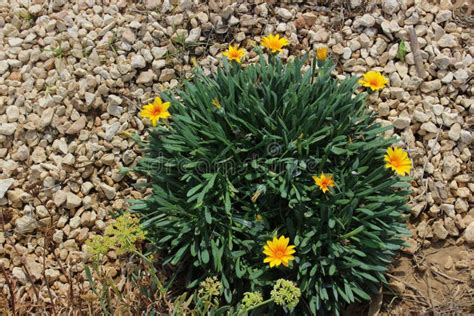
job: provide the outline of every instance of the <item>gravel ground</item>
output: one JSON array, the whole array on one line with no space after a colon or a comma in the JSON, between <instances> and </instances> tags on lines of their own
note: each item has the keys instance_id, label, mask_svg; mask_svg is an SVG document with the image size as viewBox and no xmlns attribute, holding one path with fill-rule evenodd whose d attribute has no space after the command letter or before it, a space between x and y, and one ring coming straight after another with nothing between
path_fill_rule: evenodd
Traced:
<instances>
[{"instance_id":1,"label":"gravel ground","mask_svg":"<svg viewBox=\"0 0 474 316\"><path fill-rule=\"evenodd\" d=\"M290 39L290 48L282 54L283 58L309 52L320 46L328 46L337 64L338 76L357 75L369 70L378 70L391 80L389 87L369 98L369 105L377 111L381 122L394 125L394 130L388 133L400 135L400 144L408 149L414 163L411 225L414 233L405 252L411 256L423 249L447 244L465 247L465 254L448 269L463 274L474 262L473 252L466 246L474 246L474 186L471 163L474 118L473 77L474 35L472 20L447 0L434 4L427 1L385 0L379 5L369 5L360 0L344 1L344 5L297 1L289 4L278 1L210 1L206 4L189 0L147 0L143 1L87 0L0 0L0 264L4 270L0 275L0 293L8 293L7 279L14 283L17 302L49 302L46 279L58 304L66 306L70 284L81 294L89 288L83 270L88 259L84 251L84 241L92 235L101 232L114 212L124 208L127 199L140 199L147 193L132 186L147 180L118 172L123 167L132 167L140 154L130 135L135 132L146 136L145 125L137 114L140 107L162 91L180 86L198 64L208 73L216 69L223 51L231 41L250 50L264 34L278 33ZM107 266L111 275L120 279L120 261L111 253ZM412 27L417 35L420 53L417 59L411 51L409 32ZM405 42L407 53L404 62L396 58L401 40Z\"/></svg>"}]
</instances>

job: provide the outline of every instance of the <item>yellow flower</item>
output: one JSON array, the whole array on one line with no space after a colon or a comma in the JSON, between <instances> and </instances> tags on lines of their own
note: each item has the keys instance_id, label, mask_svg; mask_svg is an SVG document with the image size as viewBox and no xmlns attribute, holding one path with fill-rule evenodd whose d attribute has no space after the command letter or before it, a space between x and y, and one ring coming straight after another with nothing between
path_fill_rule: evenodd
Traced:
<instances>
[{"instance_id":1,"label":"yellow flower","mask_svg":"<svg viewBox=\"0 0 474 316\"><path fill-rule=\"evenodd\" d=\"M153 126L156 126L159 119L165 119L171 116L171 115L168 111L169 106L170 108L171 103L169 102L162 102L161 98L160 97L156 97L153 103L145 105L144 105L142 111L141 109L140 115L144 118L148 118Z\"/></svg>"},{"instance_id":2,"label":"yellow flower","mask_svg":"<svg viewBox=\"0 0 474 316\"><path fill-rule=\"evenodd\" d=\"M283 47L288 45L288 43L289 43L287 39L283 37L281 39L278 34L276 35L269 35L265 37L262 38L261 45L270 50L271 50L272 53L281 52Z\"/></svg>"},{"instance_id":3,"label":"yellow flower","mask_svg":"<svg viewBox=\"0 0 474 316\"><path fill-rule=\"evenodd\" d=\"M213 106L217 109L221 109L222 106L221 105L218 99L217 98L213 98L211 102Z\"/></svg>"},{"instance_id":4,"label":"yellow flower","mask_svg":"<svg viewBox=\"0 0 474 316\"><path fill-rule=\"evenodd\" d=\"M319 176L314 176L312 177L315 182L315 183L325 194L329 189L329 187L333 187L335 184L332 175L321 173L322 174L318 177Z\"/></svg>"},{"instance_id":5,"label":"yellow flower","mask_svg":"<svg viewBox=\"0 0 474 316\"><path fill-rule=\"evenodd\" d=\"M316 56L317 60L321 61L325 61L327 59L328 53L328 48L326 47L320 47L316 49Z\"/></svg>"},{"instance_id":6,"label":"yellow flower","mask_svg":"<svg viewBox=\"0 0 474 316\"><path fill-rule=\"evenodd\" d=\"M281 238L274 237L273 240L269 240L264 247L263 253L268 256L264 259L264 263L269 263L270 267L278 266L282 264L287 268L289 261L295 259L293 255L296 251L294 250L295 246L293 245L289 245L289 238L285 238L284 236L279 237Z\"/></svg>"},{"instance_id":7,"label":"yellow flower","mask_svg":"<svg viewBox=\"0 0 474 316\"><path fill-rule=\"evenodd\" d=\"M386 163L385 167L388 169L391 169L403 177L405 174L409 174L412 167L412 163L408 156L407 152L403 151L401 148L395 147L389 147L384 158Z\"/></svg>"},{"instance_id":8,"label":"yellow flower","mask_svg":"<svg viewBox=\"0 0 474 316\"><path fill-rule=\"evenodd\" d=\"M238 48L238 46L229 45L229 49L222 54L227 57L229 60L233 60L237 62L238 63L240 63L242 58L244 57L246 53L245 49L241 48Z\"/></svg>"},{"instance_id":9,"label":"yellow flower","mask_svg":"<svg viewBox=\"0 0 474 316\"><path fill-rule=\"evenodd\" d=\"M370 72L365 73L361 79L359 80L359 84L370 89L375 91L384 88L387 83L388 83L388 79L383 76L380 72L372 71L368 71Z\"/></svg>"}]
</instances>

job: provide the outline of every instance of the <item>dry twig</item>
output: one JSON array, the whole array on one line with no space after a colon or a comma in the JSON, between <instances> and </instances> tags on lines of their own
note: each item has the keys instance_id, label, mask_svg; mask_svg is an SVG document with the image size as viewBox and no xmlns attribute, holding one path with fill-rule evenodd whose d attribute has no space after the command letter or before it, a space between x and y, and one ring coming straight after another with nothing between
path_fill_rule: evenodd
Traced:
<instances>
[{"instance_id":1,"label":"dry twig","mask_svg":"<svg viewBox=\"0 0 474 316\"><path fill-rule=\"evenodd\" d=\"M3 274L7 285L10 293L10 303L11 307L12 315L15 315L16 313L15 298L13 288L13 286L9 277L3 266L3 264L0 264L0 266L2 273Z\"/></svg>"},{"instance_id":2,"label":"dry twig","mask_svg":"<svg viewBox=\"0 0 474 316\"><path fill-rule=\"evenodd\" d=\"M402 283L406 286L414 291L419 294L420 298L421 297L427 302L428 300L424 294L417 288L409 283L391 274L387 273L386 275L397 281Z\"/></svg>"},{"instance_id":3,"label":"dry twig","mask_svg":"<svg viewBox=\"0 0 474 316\"><path fill-rule=\"evenodd\" d=\"M410 41L411 50L413 54L416 70L419 77L423 79L427 77L427 73L424 68L420 49L415 29L411 26L408 30Z\"/></svg>"},{"instance_id":4,"label":"dry twig","mask_svg":"<svg viewBox=\"0 0 474 316\"><path fill-rule=\"evenodd\" d=\"M430 269L433 272L441 276L454 281L462 283L466 283L465 281L452 277L440 271L435 267L431 266Z\"/></svg>"}]
</instances>

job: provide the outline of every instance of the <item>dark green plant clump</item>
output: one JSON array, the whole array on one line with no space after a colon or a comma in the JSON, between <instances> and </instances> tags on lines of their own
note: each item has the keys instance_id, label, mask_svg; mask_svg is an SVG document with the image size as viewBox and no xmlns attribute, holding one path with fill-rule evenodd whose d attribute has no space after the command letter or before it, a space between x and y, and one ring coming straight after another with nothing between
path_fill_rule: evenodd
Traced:
<instances>
[{"instance_id":1,"label":"dark green plant clump","mask_svg":"<svg viewBox=\"0 0 474 316\"><path fill-rule=\"evenodd\" d=\"M175 265L179 274L186 278L188 287L194 287L208 276L217 276L222 284L225 301L232 304L241 300L244 292L261 291L267 296L275 280L285 278L296 283L301 291L301 300L295 308L297 314L332 313L339 314L348 303L369 299L370 292L376 292L385 280L384 272L396 252L404 244L400 237L406 233L403 217L409 184L385 168L384 152L395 140L383 138L382 133L387 129L374 122L375 118L364 105L365 93L356 93L357 79L336 80L331 74L333 64L328 60L321 66L302 71L306 59L302 58L285 64L273 55L267 62L261 55L260 61L245 68L227 62L212 78L198 74L177 96L163 94L162 99L171 102L169 124L161 124L152 130L137 170L149 177L153 193L147 200L135 201L132 209L144 215L143 223L148 235L164 259L163 264ZM295 259L288 266L270 267L264 261L263 246L272 236L287 236L296 247ZM322 173L333 175L335 186L323 193L311 177ZM275 304L270 304L269 310L280 308Z\"/></svg>"}]
</instances>

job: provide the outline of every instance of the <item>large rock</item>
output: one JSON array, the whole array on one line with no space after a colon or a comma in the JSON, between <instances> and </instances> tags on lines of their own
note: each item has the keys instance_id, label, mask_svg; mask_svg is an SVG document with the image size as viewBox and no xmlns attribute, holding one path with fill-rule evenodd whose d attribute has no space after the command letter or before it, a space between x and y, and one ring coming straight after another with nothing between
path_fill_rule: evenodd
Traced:
<instances>
[{"instance_id":1,"label":"large rock","mask_svg":"<svg viewBox=\"0 0 474 316\"><path fill-rule=\"evenodd\" d=\"M2 199L5 195L5 194L8 190L10 186L14 183L14 179L13 178L9 178L7 179L0 179L0 199Z\"/></svg>"},{"instance_id":2,"label":"large rock","mask_svg":"<svg viewBox=\"0 0 474 316\"><path fill-rule=\"evenodd\" d=\"M34 258L30 257L26 259L26 265L28 268L28 270L34 281L38 280L42 278L43 266L41 263L37 262Z\"/></svg>"},{"instance_id":3,"label":"large rock","mask_svg":"<svg viewBox=\"0 0 474 316\"><path fill-rule=\"evenodd\" d=\"M290 11L284 8L278 8L276 11L277 15L282 18L282 19L287 21L291 19L293 15L292 14Z\"/></svg>"},{"instance_id":4,"label":"large rock","mask_svg":"<svg viewBox=\"0 0 474 316\"><path fill-rule=\"evenodd\" d=\"M85 117L83 116L82 116L72 124L66 132L66 134L78 134L79 132L85 128L87 122Z\"/></svg>"},{"instance_id":5,"label":"large rock","mask_svg":"<svg viewBox=\"0 0 474 316\"><path fill-rule=\"evenodd\" d=\"M69 209L73 209L78 207L81 205L82 201L80 197L79 197L75 194L71 192L68 192L67 195L66 203L66 207Z\"/></svg>"},{"instance_id":6,"label":"large rock","mask_svg":"<svg viewBox=\"0 0 474 316\"><path fill-rule=\"evenodd\" d=\"M474 246L474 222L471 222L466 228L464 232L464 239L468 245L473 246Z\"/></svg>"},{"instance_id":7,"label":"large rock","mask_svg":"<svg viewBox=\"0 0 474 316\"><path fill-rule=\"evenodd\" d=\"M9 122L15 122L18 120L20 113L20 111L18 107L13 105L6 107L6 112L7 118Z\"/></svg>"},{"instance_id":8,"label":"large rock","mask_svg":"<svg viewBox=\"0 0 474 316\"><path fill-rule=\"evenodd\" d=\"M400 8L400 1L398 0L383 0L382 5L382 10L387 14L394 14L398 12Z\"/></svg>"},{"instance_id":9,"label":"large rock","mask_svg":"<svg viewBox=\"0 0 474 316\"><path fill-rule=\"evenodd\" d=\"M9 136L14 134L18 124L16 123L1 123L0 126L0 135L2 135Z\"/></svg>"},{"instance_id":10,"label":"large rock","mask_svg":"<svg viewBox=\"0 0 474 316\"><path fill-rule=\"evenodd\" d=\"M62 190L57 190L53 195L53 201L57 207L59 207L65 203L67 198L67 193Z\"/></svg>"},{"instance_id":11,"label":"large rock","mask_svg":"<svg viewBox=\"0 0 474 316\"><path fill-rule=\"evenodd\" d=\"M105 195L109 200L114 198L116 193L115 188L112 187L104 183L101 183L100 186Z\"/></svg>"},{"instance_id":12,"label":"large rock","mask_svg":"<svg viewBox=\"0 0 474 316\"><path fill-rule=\"evenodd\" d=\"M21 283L24 284L28 283L28 281L27 277L25 273L21 267L15 267L12 269L12 273L13 277Z\"/></svg>"},{"instance_id":13,"label":"large rock","mask_svg":"<svg viewBox=\"0 0 474 316\"><path fill-rule=\"evenodd\" d=\"M45 270L45 275L49 282L53 282L57 280L60 276L60 272L58 270L52 269L51 270L50 268Z\"/></svg>"},{"instance_id":14,"label":"large rock","mask_svg":"<svg viewBox=\"0 0 474 316\"><path fill-rule=\"evenodd\" d=\"M448 232L444 226L443 220L439 220L435 222L434 222L432 226L433 231L434 235L437 239L442 240L446 239L448 235Z\"/></svg>"},{"instance_id":15,"label":"large rock","mask_svg":"<svg viewBox=\"0 0 474 316\"><path fill-rule=\"evenodd\" d=\"M456 38L451 34L445 34L437 42L440 47L443 48L447 47L448 48L452 48L458 46L458 42Z\"/></svg>"},{"instance_id":16,"label":"large rock","mask_svg":"<svg viewBox=\"0 0 474 316\"><path fill-rule=\"evenodd\" d=\"M362 17L356 18L355 22L354 23L354 27L361 27L359 26L366 27L371 27L375 25L375 19L372 15L368 14L364 14Z\"/></svg>"},{"instance_id":17,"label":"large rock","mask_svg":"<svg viewBox=\"0 0 474 316\"><path fill-rule=\"evenodd\" d=\"M2 75L8 71L9 67L9 65L7 61L0 61L0 75Z\"/></svg>"},{"instance_id":18,"label":"large rock","mask_svg":"<svg viewBox=\"0 0 474 316\"><path fill-rule=\"evenodd\" d=\"M150 69L148 70L140 73L140 74L136 81L137 84L147 84L152 83L155 77L154 71Z\"/></svg>"},{"instance_id":19,"label":"large rock","mask_svg":"<svg viewBox=\"0 0 474 316\"><path fill-rule=\"evenodd\" d=\"M15 231L19 234L25 234L32 233L38 226L37 220L30 216L23 216L19 218L18 218L15 223Z\"/></svg>"},{"instance_id":20,"label":"large rock","mask_svg":"<svg viewBox=\"0 0 474 316\"><path fill-rule=\"evenodd\" d=\"M194 43L198 42L201 35L201 28L199 27L197 27L190 30L189 34L185 40L185 43L188 44Z\"/></svg>"},{"instance_id":21,"label":"large rock","mask_svg":"<svg viewBox=\"0 0 474 316\"><path fill-rule=\"evenodd\" d=\"M448 57L442 54L441 55L437 55L433 60L434 63L441 69L447 69L450 64L451 64L451 59Z\"/></svg>"},{"instance_id":22,"label":"large rock","mask_svg":"<svg viewBox=\"0 0 474 316\"><path fill-rule=\"evenodd\" d=\"M145 67L146 66L146 62L143 56L139 55L134 55L131 60L131 64L132 68L136 69L140 69Z\"/></svg>"},{"instance_id":23,"label":"large rock","mask_svg":"<svg viewBox=\"0 0 474 316\"><path fill-rule=\"evenodd\" d=\"M168 52L168 48L165 46L163 47L153 47L151 50L151 52L154 58L156 59L160 59L164 57Z\"/></svg>"},{"instance_id":24,"label":"large rock","mask_svg":"<svg viewBox=\"0 0 474 316\"><path fill-rule=\"evenodd\" d=\"M457 161L454 155L450 154L444 157L442 165L442 175L445 180L449 180L453 178L453 176L454 176L460 172L461 168L460 164Z\"/></svg>"},{"instance_id":25,"label":"large rock","mask_svg":"<svg viewBox=\"0 0 474 316\"><path fill-rule=\"evenodd\" d=\"M168 69L163 69L159 78L159 81L162 82L166 82L171 80L175 78L175 71L174 69L170 69L166 68Z\"/></svg>"},{"instance_id":26,"label":"large rock","mask_svg":"<svg viewBox=\"0 0 474 316\"><path fill-rule=\"evenodd\" d=\"M410 117L404 116L399 116L393 123L394 127L398 129L404 129L410 126L411 121Z\"/></svg>"},{"instance_id":27,"label":"large rock","mask_svg":"<svg viewBox=\"0 0 474 316\"><path fill-rule=\"evenodd\" d=\"M441 81L438 79L436 79L436 80L424 82L420 85L420 88L421 92L426 93L428 93L439 90L441 87Z\"/></svg>"}]
</instances>

